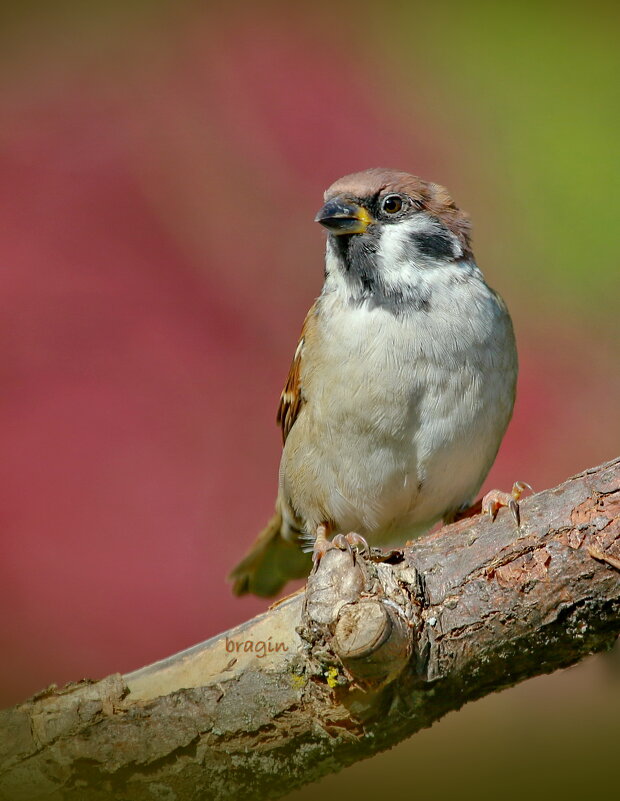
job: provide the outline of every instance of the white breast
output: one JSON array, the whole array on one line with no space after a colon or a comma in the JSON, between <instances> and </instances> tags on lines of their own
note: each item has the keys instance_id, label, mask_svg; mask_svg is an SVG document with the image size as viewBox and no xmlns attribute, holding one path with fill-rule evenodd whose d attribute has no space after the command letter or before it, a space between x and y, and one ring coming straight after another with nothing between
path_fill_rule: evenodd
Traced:
<instances>
[{"instance_id":1,"label":"white breast","mask_svg":"<svg viewBox=\"0 0 620 801\"><path fill-rule=\"evenodd\" d=\"M473 499L491 465L512 411L516 373L516 357L511 325L505 307L477 273L465 283L460 268L427 271L432 293L428 308L399 313L367 303L351 304L341 291L326 292L320 302L318 336L312 352L304 354L302 381L306 403L287 440L281 467L281 492L312 532L325 519L333 520L339 530L360 532L376 544L399 542L429 527L440 517Z\"/></svg>"}]
</instances>

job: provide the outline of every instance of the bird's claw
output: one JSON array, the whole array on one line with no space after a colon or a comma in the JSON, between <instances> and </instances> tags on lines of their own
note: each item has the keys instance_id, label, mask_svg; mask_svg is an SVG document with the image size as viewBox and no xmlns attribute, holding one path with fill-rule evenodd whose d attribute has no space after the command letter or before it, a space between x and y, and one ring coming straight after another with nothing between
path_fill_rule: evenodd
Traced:
<instances>
[{"instance_id":1,"label":"bird's claw","mask_svg":"<svg viewBox=\"0 0 620 801\"><path fill-rule=\"evenodd\" d=\"M369 554L370 550L369 546L365 538L359 534L355 532L351 532L344 536L350 549L355 549L359 552Z\"/></svg>"},{"instance_id":2,"label":"bird's claw","mask_svg":"<svg viewBox=\"0 0 620 801\"><path fill-rule=\"evenodd\" d=\"M370 553L370 549L366 540L360 535L352 531L346 535L341 533L335 535L331 541L327 537L327 531L325 527L319 526L313 550L312 560L316 565L328 550L335 548L351 553L354 548L359 552L363 552Z\"/></svg>"},{"instance_id":3,"label":"bird's claw","mask_svg":"<svg viewBox=\"0 0 620 801\"><path fill-rule=\"evenodd\" d=\"M508 503L508 507L511 512L516 523L517 527L520 527L520 513L518 501L511 497Z\"/></svg>"},{"instance_id":4,"label":"bird's claw","mask_svg":"<svg viewBox=\"0 0 620 801\"><path fill-rule=\"evenodd\" d=\"M338 548L342 550L350 552L351 551L351 547L344 534L340 533L335 535L331 542L331 546Z\"/></svg>"},{"instance_id":5,"label":"bird's claw","mask_svg":"<svg viewBox=\"0 0 620 801\"><path fill-rule=\"evenodd\" d=\"M518 528L520 525L520 514L519 501L522 495L525 490L533 491L532 487L527 483L522 481L518 481L513 484L511 492L507 493L496 490L492 490L486 494L482 500L481 510L483 514L487 514L494 521L500 508L506 507L510 510Z\"/></svg>"}]
</instances>

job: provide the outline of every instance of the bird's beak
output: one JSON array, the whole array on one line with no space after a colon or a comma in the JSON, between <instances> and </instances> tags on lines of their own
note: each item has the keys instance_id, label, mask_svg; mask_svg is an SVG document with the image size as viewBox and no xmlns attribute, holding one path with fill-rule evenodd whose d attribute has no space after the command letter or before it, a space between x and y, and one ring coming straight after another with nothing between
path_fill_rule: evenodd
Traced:
<instances>
[{"instance_id":1,"label":"bird's beak","mask_svg":"<svg viewBox=\"0 0 620 801\"><path fill-rule=\"evenodd\" d=\"M315 218L315 222L318 222L328 229L333 235L364 233L373 220L370 214L363 206L340 197L336 197L326 202Z\"/></svg>"}]
</instances>

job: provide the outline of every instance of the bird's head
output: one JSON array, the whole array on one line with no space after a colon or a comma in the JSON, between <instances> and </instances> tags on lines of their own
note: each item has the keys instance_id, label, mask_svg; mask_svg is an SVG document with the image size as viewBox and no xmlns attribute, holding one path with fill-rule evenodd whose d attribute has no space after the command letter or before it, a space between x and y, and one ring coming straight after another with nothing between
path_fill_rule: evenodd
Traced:
<instances>
[{"instance_id":1,"label":"bird's head","mask_svg":"<svg viewBox=\"0 0 620 801\"><path fill-rule=\"evenodd\" d=\"M376 302L403 301L429 272L459 263L468 264L472 259L470 240L470 225L468 216L458 209L444 188L404 172L375 168L340 178L325 192L325 203L314 219L329 231L326 265L327 277L347 288L353 300L372 299Z\"/></svg>"}]
</instances>

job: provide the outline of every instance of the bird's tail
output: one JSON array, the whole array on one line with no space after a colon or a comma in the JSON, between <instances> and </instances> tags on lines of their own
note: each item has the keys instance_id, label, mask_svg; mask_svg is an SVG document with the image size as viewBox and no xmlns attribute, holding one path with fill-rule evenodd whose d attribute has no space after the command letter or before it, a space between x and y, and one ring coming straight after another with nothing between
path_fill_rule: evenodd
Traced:
<instances>
[{"instance_id":1,"label":"bird's tail","mask_svg":"<svg viewBox=\"0 0 620 801\"><path fill-rule=\"evenodd\" d=\"M228 577L233 584L233 591L236 596L251 593L264 597L270 597L278 593L287 581L296 578L301 578L309 574L311 566L311 558L309 554L302 551L300 545L285 538L282 534L282 517L278 509L267 525L260 533L252 546L245 556L231 572Z\"/></svg>"}]
</instances>

